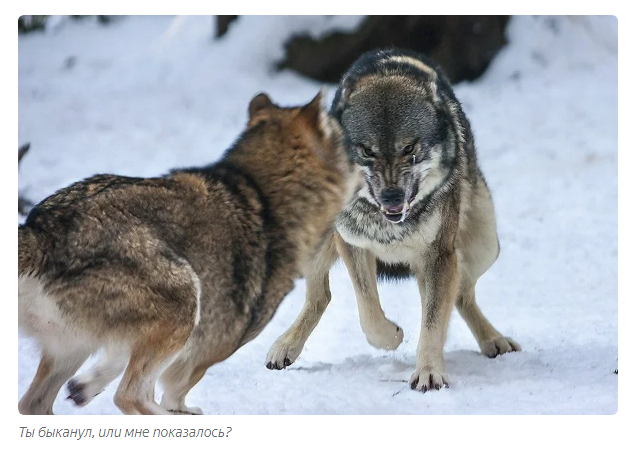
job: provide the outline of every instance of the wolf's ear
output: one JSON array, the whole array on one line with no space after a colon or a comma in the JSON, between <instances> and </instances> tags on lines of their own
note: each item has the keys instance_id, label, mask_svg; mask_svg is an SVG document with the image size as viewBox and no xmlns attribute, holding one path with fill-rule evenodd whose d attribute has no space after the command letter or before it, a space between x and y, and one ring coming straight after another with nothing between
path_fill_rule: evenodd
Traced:
<instances>
[{"instance_id":1,"label":"wolf's ear","mask_svg":"<svg viewBox=\"0 0 630 458\"><path fill-rule=\"evenodd\" d=\"M252 128L252 127L269 118L270 114L268 109L275 107L275 106L269 97L264 93L260 93L253 98L250 102L248 109L249 117L247 124L248 128Z\"/></svg>"},{"instance_id":2,"label":"wolf's ear","mask_svg":"<svg viewBox=\"0 0 630 458\"><path fill-rule=\"evenodd\" d=\"M273 103L269 97L264 93L260 93L254 97L250 102L248 111L250 120L261 110L267 108L272 107Z\"/></svg>"},{"instance_id":3,"label":"wolf's ear","mask_svg":"<svg viewBox=\"0 0 630 458\"><path fill-rule=\"evenodd\" d=\"M330 151L330 144L336 144L341 139L343 134L338 122L329 114L326 108L326 96L323 88L311 102L300 108L294 119L294 126L299 134L313 152L323 157L327 158Z\"/></svg>"},{"instance_id":4,"label":"wolf's ear","mask_svg":"<svg viewBox=\"0 0 630 458\"><path fill-rule=\"evenodd\" d=\"M355 85L355 80L351 77L347 75L342 81L336 92L332 103L331 112L339 121L341 119L341 115L346 106L352 92L353 92Z\"/></svg>"},{"instance_id":5,"label":"wolf's ear","mask_svg":"<svg viewBox=\"0 0 630 458\"><path fill-rule=\"evenodd\" d=\"M325 100L326 100L325 89L322 88L317 94L311 102L301 108L298 116L305 121L311 126L317 129L321 129L321 123L324 119L326 115Z\"/></svg>"}]
</instances>

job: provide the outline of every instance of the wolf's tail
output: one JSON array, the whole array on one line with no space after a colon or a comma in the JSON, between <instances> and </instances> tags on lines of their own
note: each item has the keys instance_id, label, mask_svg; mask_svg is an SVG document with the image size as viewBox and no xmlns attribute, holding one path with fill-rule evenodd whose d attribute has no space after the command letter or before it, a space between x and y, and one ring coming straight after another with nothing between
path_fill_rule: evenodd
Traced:
<instances>
[{"instance_id":1,"label":"wolf's tail","mask_svg":"<svg viewBox=\"0 0 630 458\"><path fill-rule=\"evenodd\" d=\"M18 227L18 276L38 276L41 272L44 262L44 253L42 249L36 233L30 227L22 225Z\"/></svg>"}]
</instances>

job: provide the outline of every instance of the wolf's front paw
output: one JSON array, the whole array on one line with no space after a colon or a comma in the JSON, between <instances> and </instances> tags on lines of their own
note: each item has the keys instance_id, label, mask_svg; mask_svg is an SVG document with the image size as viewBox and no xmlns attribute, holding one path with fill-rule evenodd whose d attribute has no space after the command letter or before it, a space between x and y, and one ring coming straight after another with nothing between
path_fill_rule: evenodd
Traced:
<instances>
[{"instance_id":1,"label":"wolf's front paw","mask_svg":"<svg viewBox=\"0 0 630 458\"><path fill-rule=\"evenodd\" d=\"M430 367L424 367L421 369L417 369L412 375L409 382L411 389L420 391L424 393L431 390L440 390L442 387L449 388L449 384L446 378L446 374L443 372Z\"/></svg>"},{"instance_id":2,"label":"wolf's front paw","mask_svg":"<svg viewBox=\"0 0 630 458\"><path fill-rule=\"evenodd\" d=\"M280 337L272 346L267 355L266 362L266 367L271 370L281 370L293 364L301 352L303 345L289 341Z\"/></svg>"},{"instance_id":3,"label":"wolf's front paw","mask_svg":"<svg viewBox=\"0 0 630 458\"><path fill-rule=\"evenodd\" d=\"M398 325L386 319L381 323L364 328L365 335L369 344L376 348L390 350L396 350L402 341L404 336L403 330Z\"/></svg>"},{"instance_id":4,"label":"wolf's front paw","mask_svg":"<svg viewBox=\"0 0 630 458\"><path fill-rule=\"evenodd\" d=\"M496 356L501 355L505 353L517 351L521 351L521 347L519 344L509 337L498 336L500 337L485 341L481 343L480 348L483 354L491 358L495 358Z\"/></svg>"}]
</instances>

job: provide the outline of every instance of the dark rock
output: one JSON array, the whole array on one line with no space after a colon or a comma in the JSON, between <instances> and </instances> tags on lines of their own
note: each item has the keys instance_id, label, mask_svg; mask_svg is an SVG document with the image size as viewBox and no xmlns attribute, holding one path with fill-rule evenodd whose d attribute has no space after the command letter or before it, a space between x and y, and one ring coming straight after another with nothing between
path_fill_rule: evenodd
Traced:
<instances>
[{"instance_id":1,"label":"dark rock","mask_svg":"<svg viewBox=\"0 0 630 458\"><path fill-rule=\"evenodd\" d=\"M484 72L498 51L506 44L505 31L509 16L367 16L354 33L334 32L319 39L314 39L307 35L294 36L285 45L285 59L278 64L278 69L291 69L303 75L323 82L332 83L338 82L342 75L361 54L372 49L384 47L398 47L421 52L437 61L442 66L453 83L465 80L474 80Z\"/></svg>"}]
</instances>

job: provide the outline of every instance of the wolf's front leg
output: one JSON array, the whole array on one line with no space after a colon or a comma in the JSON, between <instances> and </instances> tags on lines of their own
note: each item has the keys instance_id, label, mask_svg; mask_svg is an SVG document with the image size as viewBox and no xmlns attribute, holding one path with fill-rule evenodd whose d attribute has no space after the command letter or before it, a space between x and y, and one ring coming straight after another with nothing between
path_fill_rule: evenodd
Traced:
<instances>
[{"instance_id":1,"label":"wolf's front leg","mask_svg":"<svg viewBox=\"0 0 630 458\"><path fill-rule=\"evenodd\" d=\"M395 323L386 318L380 303L377 287L377 268L375 255L367 250L349 245L338 236L337 243L337 249L347 268L353 284L356 296L361 326L370 344L377 348L393 350L399 347L404 335L402 329Z\"/></svg>"},{"instance_id":2,"label":"wolf's front leg","mask_svg":"<svg viewBox=\"0 0 630 458\"><path fill-rule=\"evenodd\" d=\"M435 252L426 257L422 267L415 269L421 294L422 308L422 317L421 330L416 359L416 368L409 381L411 388L425 392L429 390L439 390L444 386L449 387L448 383L443 352L450 316L456 297L458 284L457 261L456 253L452 252Z\"/></svg>"},{"instance_id":3,"label":"wolf's front leg","mask_svg":"<svg viewBox=\"0 0 630 458\"><path fill-rule=\"evenodd\" d=\"M268 352L266 359L266 368L273 370L281 370L293 364L301 352L306 341L320 320L331 299L329 284L329 271L337 256L333 232L324 241L321 248L316 254L306 273L306 298L304 306L298 317L288 330L278 337Z\"/></svg>"}]
</instances>

